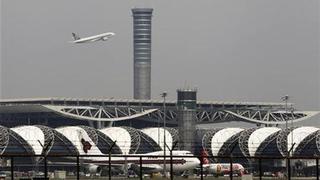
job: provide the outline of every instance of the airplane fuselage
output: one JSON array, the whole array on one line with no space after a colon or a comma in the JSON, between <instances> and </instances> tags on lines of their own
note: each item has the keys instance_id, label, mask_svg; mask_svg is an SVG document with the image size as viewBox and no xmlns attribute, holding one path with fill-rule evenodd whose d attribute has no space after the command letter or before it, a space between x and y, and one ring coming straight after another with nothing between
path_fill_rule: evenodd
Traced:
<instances>
[{"instance_id":1,"label":"airplane fuselage","mask_svg":"<svg viewBox=\"0 0 320 180\"><path fill-rule=\"evenodd\" d=\"M167 157L164 162L164 157L151 157L153 158L147 157L149 158L142 158L142 168L144 173L149 173L162 172L165 168L167 172L169 172L171 167L171 160L173 165L172 167L172 171L176 173L194 169L200 164L200 160L198 158L192 157L173 157L172 160L168 157ZM133 167L135 166L136 168L140 167L139 163L136 163L132 164L132 168ZM149 160L152 159L151 161Z\"/></svg>"},{"instance_id":2,"label":"airplane fuselage","mask_svg":"<svg viewBox=\"0 0 320 180\"><path fill-rule=\"evenodd\" d=\"M168 172L170 171L171 161L173 165L173 171L176 173L194 169L200 164L200 160L192 155L189 151L173 151L173 155L172 160L169 156L164 159L163 155L163 151L154 152L145 154L136 154L131 157L111 157L110 162L112 166L117 167L121 167L127 164L134 169L139 170L140 168L140 160L141 160L142 167L144 173L149 173L162 172L165 167ZM92 164L100 166L108 166L109 162L109 157L82 157L82 163L87 164ZM145 156L140 159L140 156Z\"/></svg>"},{"instance_id":3,"label":"airplane fuselage","mask_svg":"<svg viewBox=\"0 0 320 180\"><path fill-rule=\"evenodd\" d=\"M97 35L88 37L77 39L71 42L74 43L84 43L93 42L100 41L100 40L104 41L109 40L107 39L115 35L115 33L111 32L106 32L108 33L104 33Z\"/></svg>"},{"instance_id":4,"label":"airplane fuselage","mask_svg":"<svg viewBox=\"0 0 320 180\"><path fill-rule=\"evenodd\" d=\"M204 169L207 170L208 173L219 175L228 174L231 172L230 163L210 163L212 164L208 164L204 165ZM235 163L232 165L232 169L233 173L243 174L244 170L244 168L241 164L237 163Z\"/></svg>"}]
</instances>

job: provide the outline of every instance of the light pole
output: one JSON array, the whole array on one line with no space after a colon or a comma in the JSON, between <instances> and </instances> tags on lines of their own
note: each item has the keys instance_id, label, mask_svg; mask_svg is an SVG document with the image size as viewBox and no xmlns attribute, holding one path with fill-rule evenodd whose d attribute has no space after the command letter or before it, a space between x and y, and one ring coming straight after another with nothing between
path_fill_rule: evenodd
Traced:
<instances>
[{"instance_id":1,"label":"light pole","mask_svg":"<svg viewBox=\"0 0 320 180\"><path fill-rule=\"evenodd\" d=\"M291 127L291 145L289 150L288 134L289 135L288 133L287 138L287 167L286 165L287 171L287 175L289 178L290 179L291 174L290 161L289 157L291 152L292 152L293 148L293 127ZM285 101L285 116L283 116L287 119L285 119L286 123L286 132L288 129L288 105L289 95L284 95L286 96L281 97L282 101ZM293 126L293 122L292 120L292 124Z\"/></svg>"},{"instance_id":2,"label":"light pole","mask_svg":"<svg viewBox=\"0 0 320 180\"><path fill-rule=\"evenodd\" d=\"M163 170L164 177L166 177L166 104L165 106L167 93L165 90L162 94L161 92L161 96L163 99L163 109L164 113L162 114L164 114L163 119L163 133L164 131L163 136L164 140L163 141L164 155Z\"/></svg>"},{"instance_id":3,"label":"light pole","mask_svg":"<svg viewBox=\"0 0 320 180\"><path fill-rule=\"evenodd\" d=\"M159 113L158 124L158 131L157 129L158 133L158 143L160 146L160 125L161 121L160 123L161 119L161 110L159 110L158 113Z\"/></svg>"},{"instance_id":4,"label":"light pole","mask_svg":"<svg viewBox=\"0 0 320 180\"><path fill-rule=\"evenodd\" d=\"M288 106L287 108L288 105L289 95L286 95L280 98L282 99L280 100L285 101L285 111L286 115L285 118L287 115ZM288 129L288 125L287 118L285 119L286 123L286 131Z\"/></svg>"},{"instance_id":5,"label":"light pole","mask_svg":"<svg viewBox=\"0 0 320 180\"><path fill-rule=\"evenodd\" d=\"M294 126L293 121L294 112L294 108L291 104L290 112L291 110L291 118L290 116L291 122L291 130L292 128L291 135L291 145L293 148L293 130Z\"/></svg>"}]
</instances>

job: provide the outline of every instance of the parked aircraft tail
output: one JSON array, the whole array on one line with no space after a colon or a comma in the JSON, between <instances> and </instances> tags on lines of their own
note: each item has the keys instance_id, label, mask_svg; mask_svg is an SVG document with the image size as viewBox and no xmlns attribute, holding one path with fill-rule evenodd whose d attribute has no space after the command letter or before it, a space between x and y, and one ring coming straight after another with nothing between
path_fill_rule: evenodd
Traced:
<instances>
[{"instance_id":1,"label":"parked aircraft tail","mask_svg":"<svg viewBox=\"0 0 320 180\"><path fill-rule=\"evenodd\" d=\"M201 157L200 161L202 161L202 164L209 164L210 162L208 158L209 154L208 153L205 149L202 149L200 153Z\"/></svg>"},{"instance_id":2,"label":"parked aircraft tail","mask_svg":"<svg viewBox=\"0 0 320 180\"><path fill-rule=\"evenodd\" d=\"M73 33L72 34L72 35L74 39L75 40L79 40L80 38L77 34Z\"/></svg>"}]
</instances>

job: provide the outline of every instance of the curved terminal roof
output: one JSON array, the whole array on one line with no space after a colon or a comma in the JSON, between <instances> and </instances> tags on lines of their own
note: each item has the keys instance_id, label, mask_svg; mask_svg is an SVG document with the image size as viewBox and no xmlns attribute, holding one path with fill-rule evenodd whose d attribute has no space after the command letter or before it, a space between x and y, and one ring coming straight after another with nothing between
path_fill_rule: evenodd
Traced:
<instances>
[{"instance_id":1,"label":"curved terminal roof","mask_svg":"<svg viewBox=\"0 0 320 180\"><path fill-rule=\"evenodd\" d=\"M293 156L303 156L307 157L314 156L320 156L320 140L319 142L320 134L320 130L317 130L309 135L300 143L298 145L295 149L295 151L290 155Z\"/></svg>"},{"instance_id":2,"label":"curved terminal roof","mask_svg":"<svg viewBox=\"0 0 320 180\"><path fill-rule=\"evenodd\" d=\"M6 99L0 100L0 114L6 114L11 113L15 114L24 113L23 117L27 117L29 113L53 114L57 117L61 117L72 120L71 122L75 122L74 120L97 121L106 121L106 122L139 119L146 115L153 116L157 110L161 109L163 103L159 100L146 100L112 99L84 99L62 98L36 98L32 99ZM198 101L197 106L210 119L209 115L212 107L216 107L219 109L225 109L221 113L230 115L237 120L262 124L284 124L286 119L289 115L284 110L284 103L235 102L211 101ZM320 112L300 111L292 111L293 118L291 118L294 122L305 120L319 113ZM172 112L174 117L176 113L176 101L169 101L165 104ZM234 108L244 110L240 113L234 111ZM264 111L267 109L272 109L272 111ZM124 108L121 111L118 107ZM253 111L256 113L246 113ZM203 120L208 120L205 116ZM82 124L84 122L76 122ZM171 123L176 124L176 121ZM130 107L139 107L137 108L132 108ZM15 117L14 120L18 120Z\"/></svg>"},{"instance_id":3,"label":"curved terminal roof","mask_svg":"<svg viewBox=\"0 0 320 180\"><path fill-rule=\"evenodd\" d=\"M20 136L25 140L26 140L33 150L36 155L41 155L43 152L43 146L45 143L45 136L43 132L39 127L33 126L21 126L19 127L11 128L11 130L18 134Z\"/></svg>"},{"instance_id":4,"label":"curved terminal roof","mask_svg":"<svg viewBox=\"0 0 320 180\"><path fill-rule=\"evenodd\" d=\"M242 131L244 130L241 128L226 128L218 131L214 134L211 140L211 149L213 156L217 156L221 148L224 144L226 142L233 136Z\"/></svg>"},{"instance_id":5,"label":"curved terminal roof","mask_svg":"<svg viewBox=\"0 0 320 180\"><path fill-rule=\"evenodd\" d=\"M164 133L166 137L166 143L170 148L171 149L173 145L173 141L174 141L173 137L169 131L167 130L169 129L159 128L147 128L140 130L147 135L155 141L161 148L162 149L164 149ZM170 150L167 148L166 146L166 150Z\"/></svg>"},{"instance_id":6,"label":"curved terminal roof","mask_svg":"<svg viewBox=\"0 0 320 180\"><path fill-rule=\"evenodd\" d=\"M2 154L6 154L13 155L17 154L19 155L23 154L27 155L31 155L35 154L33 149L28 143L28 142L15 132L8 128L6 128L6 132L5 130L4 132L1 126L1 133L5 140L9 140L4 145L3 141L4 142L2 138L1 139L1 146L2 146L6 145L5 149L0 153ZM9 133L9 138L7 139L8 136L7 136Z\"/></svg>"},{"instance_id":7,"label":"curved terminal roof","mask_svg":"<svg viewBox=\"0 0 320 180\"><path fill-rule=\"evenodd\" d=\"M114 141L109 137L108 136L97 129L91 127L85 126L79 126L86 131L89 136L94 142L102 153L107 154L109 153L109 150L111 150L111 153L114 154L120 154L122 153L120 149L117 145L118 144L113 145ZM112 146L112 149L109 148Z\"/></svg>"},{"instance_id":8,"label":"curved terminal roof","mask_svg":"<svg viewBox=\"0 0 320 180\"><path fill-rule=\"evenodd\" d=\"M166 130L170 132L168 133L170 133L172 137L172 141L174 142L178 142L179 140L179 133L177 129L176 128L172 128L168 127L165 129L168 129Z\"/></svg>"},{"instance_id":9,"label":"curved terminal roof","mask_svg":"<svg viewBox=\"0 0 320 180\"><path fill-rule=\"evenodd\" d=\"M78 151L80 155L101 155L103 154L96 145L95 139L92 139L88 134L85 129L82 128L77 126L70 126L66 127L63 127L55 129L62 134L70 141L71 141Z\"/></svg>"},{"instance_id":10,"label":"curved terminal roof","mask_svg":"<svg viewBox=\"0 0 320 180\"><path fill-rule=\"evenodd\" d=\"M111 128L106 128L99 130L103 133L109 137L112 141L116 141L116 143L120 148L122 152L122 154L128 154L130 153L131 145L131 136L130 134L125 128L121 127L109 127Z\"/></svg>"},{"instance_id":11,"label":"curved terminal roof","mask_svg":"<svg viewBox=\"0 0 320 180\"><path fill-rule=\"evenodd\" d=\"M238 143L240 150L244 156L250 156L249 151L248 145L248 141L251 135L256 129L257 128L248 128L250 129L245 129L245 130L241 132L239 138Z\"/></svg>"},{"instance_id":12,"label":"curved terminal roof","mask_svg":"<svg viewBox=\"0 0 320 180\"><path fill-rule=\"evenodd\" d=\"M70 141L62 134L54 129L51 128L46 126L40 125L36 125L44 132L45 138L45 144L44 142L45 153L51 155L58 155L58 154L62 155L66 154L71 155L78 155L79 153L71 141Z\"/></svg>"},{"instance_id":13,"label":"curved terminal roof","mask_svg":"<svg viewBox=\"0 0 320 180\"><path fill-rule=\"evenodd\" d=\"M0 140L0 154L3 154L5 150L9 144L9 137L10 137L8 128L1 126L0 127L0 135L1 133Z\"/></svg>"},{"instance_id":14,"label":"curved terminal roof","mask_svg":"<svg viewBox=\"0 0 320 180\"><path fill-rule=\"evenodd\" d=\"M281 130L280 128L274 127L266 127L255 130L250 136L248 142L248 147L250 156L255 156L256 151L257 151L260 146L268 137L277 132Z\"/></svg>"},{"instance_id":15,"label":"curved terminal roof","mask_svg":"<svg viewBox=\"0 0 320 180\"><path fill-rule=\"evenodd\" d=\"M115 150L111 152L115 154L119 153L128 154L152 152L163 149L164 132L166 136L166 142L170 147L176 140L177 134L169 128L148 128L140 130L129 127L112 127L99 130L85 126L71 126L54 129L44 126L36 125L38 126L22 126L9 129L0 125L0 154L15 154L19 153L34 154L38 155L45 154L69 154L92 155L103 155L113 142L116 141ZM290 133L290 129L282 129L275 127L265 127L258 129L227 128L221 129L213 129L201 135L204 149L211 151L213 156L220 156L227 155L232 148L234 154L239 152L245 156L276 156L281 155L286 156L287 150L291 148L291 144L295 143L292 153L295 156L301 156L320 154L320 129L315 127L300 127L293 129Z\"/></svg>"},{"instance_id":16,"label":"curved terminal roof","mask_svg":"<svg viewBox=\"0 0 320 180\"><path fill-rule=\"evenodd\" d=\"M292 144L295 144L292 149L293 154L296 150L296 149L305 139L306 138L313 133L319 130L320 129L315 127L303 126L305 127L300 127L295 129L288 134L287 139L287 147L289 151L292 146Z\"/></svg>"}]
</instances>

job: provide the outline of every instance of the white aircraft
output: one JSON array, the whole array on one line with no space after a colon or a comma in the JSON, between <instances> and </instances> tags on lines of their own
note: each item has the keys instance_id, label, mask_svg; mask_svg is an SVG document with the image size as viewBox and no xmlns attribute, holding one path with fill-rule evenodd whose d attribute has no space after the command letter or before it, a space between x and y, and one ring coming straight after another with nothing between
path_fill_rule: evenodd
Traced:
<instances>
[{"instance_id":1,"label":"white aircraft","mask_svg":"<svg viewBox=\"0 0 320 180\"><path fill-rule=\"evenodd\" d=\"M231 172L230 163L211 163L209 164L203 165L204 171L208 173L216 175L216 176L230 174ZM238 176L242 176L244 173L244 168L241 164L237 163L233 163L232 168L232 170L233 174L237 174Z\"/></svg>"},{"instance_id":2,"label":"white aircraft","mask_svg":"<svg viewBox=\"0 0 320 180\"><path fill-rule=\"evenodd\" d=\"M149 174L151 173L162 172L165 166L166 170L170 172L170 156L166 157L166 162L164 166L164 157L156 157L159 156L163 156L165 151L157 151L153 152L144 154L132 154L132 156L127 158L123 157L111 157L111 162L113 169L123 169L126 167L130 167L134 170L135 169L139 171L140 169L140 156L150 156L148 157L142 157L142 165L143 173ZM173 157L172 159L173 165L173 169L174 173L177 173L196 168L200 164L200 160L196 157L193 157L193 154L189 151L172 151L173 156L184 156L182 157ZM109 165L109 157L82 157L81 160L82 164L86 166L88 170L94 173L100 171ZM78 137L81 143L79 147L84 151L84 154L89 155L98 153L99 151L97 147L90 138L80 133L81 136Z\"/></svg>"},{"instance_id":3,"label":"white aircraft","mask_svg":"<svg viewBox=\"0 0 320 180\"><path fill-rule=\"evenodd\" d=\"M200 164L200 160L193 155L190 151L181 151L177 150L179 151L172 151L172 156L177 156L172 158L173 167L173 171L175 174L183 172L188 170L192 170L196 168ZM152 156L150 157L142 158L142 167L143 173L147 173L148 174L152 173L163 172L164 168L165 167L168 173L170 170L170 157L165 158L166 162L164 165L164 158L162 157L151 157L154 156L163 156L165 152L161 151L156 151L158 152L155 152L144 154L144 156L148 155ZM140 165L139 166L139 161L137 161L130 165L132 169L135 170L139 171ZM183 156L181 157L177 157L178 156Z\"/></svg>"},{"instance_id":4,"label":"white aircraft","mask_svg":"<svg viewBox=\"0 0 320 180\"><path fill-rule=\"evenodd\" d=\"M103 33L98 35L90 36L91 37L80 38L79 36L74 33L72 33L72 35L74 39L74 41L69 41L72 43L85 43L99 41L101 40L104 41L108 40L109 38L115 35L115 33L111 32L106 32L108 33Z\"/></svg>"},{"instance_id":5,"label":"white aircraft","mask_svg":"<svg viewBox=\"0 0 320 180\"><path fill-rule=\"evenodd\" d=\"M129 157L111 157L110 163L113 171L118 171L125 170L125 168L130 167L135 171L139 172L140 168L140 156L149 156L147 157L142 157L142 168L144 174L149 174L159 172L163 172L164 166L168 172L170 171L170 156L166 157L166 161L165 166L164 163L164 157L163 159L164 152L162 151L153 152L144 154L133 154ZM98 148L92 141L89 137L83 136L79 136L80 141L79 146L79 150L83 151L82 155L88 155L88 157L80 157L80 163L84 166L86 171L91 174L101 173L101 171L109 166L109 159L108 155L99 152ZM200 160L198 158L194 157L192 153L188 151L172 151L173 156L172 160L173 166L173 172L178 173L194 169L200 164ZM72 162L51 162L52 164L71 165L75 165L75 161L74 158L71 158ZM100 157L93 155L104 155ZM182 157L175 157L177 156L184 156Z\"/></svg>"},{"instance_id":6,"label":"white aircraft","mask_svg":"<svg viewBox=\"0 0 320 180\"><path fill-rule=\"evenodd\" d=\"M202 161L203 163L203 171L207 173L217 175L215 176L230 174L231 172L231 167L230 163L210 163L209 159L204 157ZM232 173L234 174L238 174L236 175L241 176L244 174L245 170L243 166L241 164L237 163L233 163L232 166ZM200 153L204 156L208 156L207 152L203 151Z\"/></svg>"},{"instance_id":7,"label":"white aircraft","mask_svg":"<svg viewBox=\"0 0 320 180\"><path fill-rule=\"evenodd\" d=\"M142 169L144 174L148 174L160 172L163 172L164 166L169 173L170 169L170 157L166 157L166 163L164 164L164 157L156 157L159 156L163 156L163 151L158 151L144 154L132 154L136 157L126 157L128 158L120 157L113 157L110 159L113 169L118 168L124 169L125 165L126 164L138 173L140 170L140 156L151 156L149 157L142 157ZM194 169L200 164L200 160L192 155L189 151L172 151L173 156L184 156L182 157L173 157L172 159L173 167L173 171L175 174ZM102 169L108 166L109 161L109 157L83 157L81 160L82 164L86 166L86 168L91 174L100 173Z\"/></svg>"}]
</instances>

